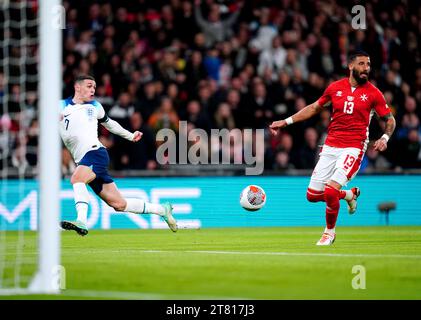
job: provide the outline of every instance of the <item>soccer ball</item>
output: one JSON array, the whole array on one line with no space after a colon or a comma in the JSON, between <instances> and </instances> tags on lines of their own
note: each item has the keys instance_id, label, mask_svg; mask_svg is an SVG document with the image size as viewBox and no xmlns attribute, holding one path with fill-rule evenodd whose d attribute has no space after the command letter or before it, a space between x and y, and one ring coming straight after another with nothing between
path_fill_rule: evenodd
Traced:
<instances>
[{"instance_id":1,"label":"soccer ball","mask_svg":"<svg viewBox=\"0 0 421 320\"><path fill-rule=\"evenodd\" d=\"M250 185L243 189L243 190L240 195L240 204L245 210L252 211L256 211L260 209L265 205L266 201L266 194L264 190L259 186L255 185Z\"/></svg>"}]
</instances>

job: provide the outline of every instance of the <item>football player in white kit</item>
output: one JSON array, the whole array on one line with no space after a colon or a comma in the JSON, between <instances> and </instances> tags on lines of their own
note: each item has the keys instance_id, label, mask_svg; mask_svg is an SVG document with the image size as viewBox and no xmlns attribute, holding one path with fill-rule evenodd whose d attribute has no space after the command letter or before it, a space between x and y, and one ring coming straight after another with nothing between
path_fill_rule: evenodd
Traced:
<instances>
[{"instance_id":1,"label":"football player in white kit","mask_svg":"<svg viewBox=\"0 0 421 320\"><path fill-rule=\"evenodd\" d=\"M65 146L70 152L77 166L71 178L71 182L73 186L77 216L77 221L61 221L61 227L66 230L73 230L83 236L88 234L87 221L87 215L89 199L89 193L86 186L87 183L96 194L115 210L121 212L129 212L139 214L156 214L162 217L173 232L177 232L177 224L172 214L173 207L170 203L160 204L152 204L136 198L124 198L117 188L108 172L109 159L108 152L98 139L98 122L114 134L118 135L130 141L137 142L141 139L142 133L138 131L132 133L123 128L115 121L109 118L101 104L94 99L96 84L94 77L85 75L77 77L74 85L75 93L73 97L61 101L60 126L60 134Z\"/></svg>"}]
</instances>

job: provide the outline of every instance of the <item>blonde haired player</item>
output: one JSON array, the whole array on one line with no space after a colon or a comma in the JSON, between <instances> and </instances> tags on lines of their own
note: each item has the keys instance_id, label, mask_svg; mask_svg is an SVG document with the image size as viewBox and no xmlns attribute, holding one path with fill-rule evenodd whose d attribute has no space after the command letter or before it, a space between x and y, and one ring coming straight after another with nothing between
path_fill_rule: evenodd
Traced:
<instances>
[{"instance_id":1,"label":"blonde haired player","mask_svg":"<svg viewBox=\"0 0 421 320\"><path fill-rule=\"evenodd\" d=\"M350 190L342 190L340 189L353 179L359 170L362 158L367 148L369 132L369 124L375 111L385 123L384 135L374 143L374 149L381 151L386 150L388 140L394 131L396 124L395 120L389 109L381 92L367 80L370 70L370 59L367 53L360 51L350 55L348 65L350 76L334 82L327 87L322 97L293 115L289 118L273 122L269 127L272 134L276 135L278 130L294 123L306 120L319 113L325 107L332 104L332 118L328 128L328 135L321 151L319 160L313 172L307 191L307 199L311 202L326 201L326 227L317 245L332 245L336 237L335 228L340 205L338 200L345 199L348 204L348 212L351 214L355 213L357 206L357 199L360 194L359 188L355 187Z\"/></svg>"},{"instance_id":2,"label":"blonde haired player","mask_svg":"<svg viewBox=\"0 0 421 320\"><path fill-rule=\"evenodd\" d=\"M75 204L77 215L77 221L61 221L61 227L66 230L73 230L83 236L88 234L87 221L87 215L89 199L89 195L86 184L90 186L93 191L111 207L118 211L128 212L140 214L156 214L162 217L173 232L177 232L177 224L172 214L173 209L170 203L160 204L152 204L136 198L124 198L119 191L108 172L109 158L107 151L98 138L98 122L114 134L118 135L130 141L137 142L141 139L142 133L138 131L132 133L126 130L115 121L109 118L101 104L94 99L96 87L95 79L90 76L80 76L75 79L74 87L75 93L73 97L61 101L60 134L64 144L71 154L77 166L71 178L71 182L73 186Z\"/></svg>"}]
</instances>

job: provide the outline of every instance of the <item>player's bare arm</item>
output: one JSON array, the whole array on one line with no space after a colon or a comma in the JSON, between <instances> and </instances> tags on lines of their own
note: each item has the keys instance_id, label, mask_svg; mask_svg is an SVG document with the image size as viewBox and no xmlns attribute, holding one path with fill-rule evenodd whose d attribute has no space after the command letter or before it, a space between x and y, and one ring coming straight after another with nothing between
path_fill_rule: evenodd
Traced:
<instances>
[{"instance_id":1,"label":"player's bare arm","mask_svg":"<svg viewBox=\"0 0 421 320\"><path fill-rule=\"evenodd\" d=\"M395 119L392 114L391 115L390 113L385 116L380 118L385 122L385 128L383 136L374 143L374 149L380 151L385 151L387 148L387 143L394 131L396 126L396 122Z\"/></svg>"},{"instance_id":2,"label":"player's bare arm","mask_svg":"<svg viewBox=\"0 0 421 320\"><path fill-rule=\"evenodd\" d=\"M323 108L317 101L307 106L290 117L289 118L276 121L273 122L269 127L270 130L273 135L277 135L279 129L281 129L292 123L304 121L314 116L319 113L320 113Z\"/></svg>"}]
</instances>

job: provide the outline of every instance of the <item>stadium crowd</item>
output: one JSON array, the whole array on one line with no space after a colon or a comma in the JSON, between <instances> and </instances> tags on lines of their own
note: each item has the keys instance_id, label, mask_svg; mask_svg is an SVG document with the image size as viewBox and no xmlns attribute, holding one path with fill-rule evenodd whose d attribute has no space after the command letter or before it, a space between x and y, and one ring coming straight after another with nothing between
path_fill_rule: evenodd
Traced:
<instances>
[{"instance_id":1,"label":"stadium crowd","mask_svg":"<svg viewBox=\"0 0 421 320\"><path fill-rule=\"evenodd\" d=\"M293 169L312 169L317 161L319 146L323 143L331 113L328 108L312 120L289 127L276 137L270 137L267 127L272 121L286 117L316 100L329 83L347 75L347 54L352 50L362 49L370 53L372 65L370 79L383 93L397 120L397 130L390 141L388 151L379 155L370 145L359 172L421 168L421 8L417 0L399 1L367 1L365 5L367 30L354 30L351 24L353 16L350 9L359 2L338 0L312 1L285 0L279 1L182 0L160 1L135 0L101 1L65 0L66 27L63 31L63 96L67 97L73 94L73 79L80 74L92 74L97 80L96 96L111 117L130 130L138 130L144 133L141 143L130 143L100 128L100 140L109 149L113 170L136 169L156 170L162 168L155 160L156 147L155 135L161 128L171 128L177 132L181 120L187 121L189 129L200 128L210 132L211 128L261 128L265 129L265 170L286 171ZM24 152L37 146L38 123L36 119L37 96L29 93L26 98L25 120L26 136L15 140L11 163L17 167L22 160L32 166L37 165L36 153ZM370 128L371 141L382 135L381 124L373 118ZM75 168L71 158L63 149L63 173L69 173ZM18 131L22 130L2 113L2 135L7 128ZM0 96L5 80L0 73Z\"/></svg>"}]
</instances>

